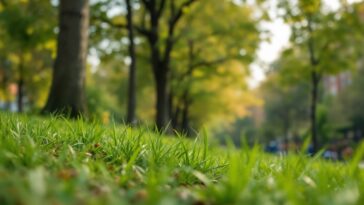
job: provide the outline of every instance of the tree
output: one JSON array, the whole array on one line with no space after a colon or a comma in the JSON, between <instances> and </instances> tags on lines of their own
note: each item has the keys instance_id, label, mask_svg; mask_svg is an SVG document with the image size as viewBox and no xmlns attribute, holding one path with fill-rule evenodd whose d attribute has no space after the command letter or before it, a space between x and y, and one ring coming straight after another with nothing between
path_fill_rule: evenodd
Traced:
<instances>
[{"instance_id":1,"label":"tree","mask_svg":"<svg viewBox=\"0 0 364 205\"><path fill-rule=\"evenodd\" d=\"M186 0L179 4L174 1L160 0L161 1L153 0L142 0L141 2L144 8L147 17L142 17L148 19L148 26L143 23L138 29L141 34L145 36L149 45L151 66L155 82L156 90L156 125L158 129L162 129L167 125L168 119L168 90L171 56L176 40L175 32L178 24L188 8L199 0ZM166 27L167 33L165 39L163 39L163 27ZM169 7L169 12L165 9ZM166 14L170 14L166 18ZM166 25L161 24L166 22Z\"/></svg>"},{"instance_id":2,"label":"tree","mask_svg":"<svg viewBox=\"0 0 364 205\"><path fill-rule=\"evenodd\" d=\"M228 66L237 65L231 62L239 63L246 76L248 66L253 60L260 40L257 25L258 17L253 17L254 8L245 4L238 4L228 1L218 1L212 0L201 2L193 7L181 22L181 26L177 35L182 39L177 42L173 54L174 60L171 65L171 83L169 91L169 96L170 116L173 128L187 134L191 134L191 120L193 105L201 99L198 94L194 90L204 78L211 79L216 75L222 78L229 78L232 73L226 72L227 76L219 74L219 69L229 69ZM245 79L241 75L242 78L230 84L239 84L243 86L240 89L244 90ZM225 18L220 18L215 15L217 13ZM203 76L195 76L196 73L201 73ZM241 105L246 102L237 102ZM212 95L219 93L217 90ZM211 84L219 82L211 81ZM242 73L235 73L239 76ZM207 25L206 22L212 22ZM235 70L232 66L230 69ZM201 91L198 93L205 93ZM220 79L215 80L220 81Z\"/></svg>"},{"instance_id":3,"label":"tree","mask_svg":"<svg viewBox=\"0 0 364 205\"><path fill-rule=\"evenodd\" d=\"M296 2L285 0L279 0L279 7L285 11L283 17L291 27L292 31L291 41L294 47L306 48L306 54L307 64L302 67L304 69L296 69L298 74L300 72L307 74L311 87L310 117L311 127L311 135L314 153L320 149L317 122L317 105L319 101L320 94L319 89L320 84L324 75L330 73L336 73L348 67L346 63L350 62L350 56L337 52L339 49L347 49L343 39L347 36L344 29L341 28L338 23L337 17L342 15L342 10L329 12L322 0L300 0ZM328 35L334 33L336 35Z\"/></svg>"},{"instance_id":4,"label":"tree","mask_svg":"<svg viewBox=\"0 0 364 205\"><path fill-rule=\"evenodd\" d=\"M128 93L128 118L132 116L133 106L135 110L135 85L135 71L136 61L135 50L132 51L135 47L134 43L131 43L130 34L132 34L134 39L134 29L139 35L144 36L149 47L149 60L155 83L156 97L156 124L159 130L165 127L168 121L168 86L171 58L171 54L176 41L175 31L179 22L186 11L186 9L198 0L189 0L177 2L176 1L158 0L142 0L140 2L142 6L137 13L138 14L137 18L141 23L136 23L130 22L132 15L132 9L133 1L126 2L127 13L126 16L127 22L126 24L116 16L110 20L107 11L99 14L95 18L114 27L128 31L129 43L129 56L131 59L130 69L132 66L135 68L130 70L129 88L131 89ZM106 2L106 4L112 4L112 2Z\"/></svg>"},{"instance_id":5,"label":"tree","mask_svg":"<svg viewBox=\"0 0 364 205\"><path fill-rule=\"evenodd\" d=\"M51 56L53 52L52 40L54 36L55 23L49 18L54 16L54 10L49 1L31 0L25 2L19 1L2 1L0 5L0 18L1 24L4 29L2 36L2 41L6 46L0 48L1 54L8 64L4 83L4 87L7 87L6 83L16 81L18 87L17 98L17 106L19 112L23 112L24 102L25 96L34 102L38 100L39 94L43 89L35 85L41 80L43 87L47 86L47 69L50 63Z\"/></svg>"},{"instance_id":6,"label":"tree","mask_svg":"<svg viewBox=\"0 0 364 205\"><path fill-rule=\"evenodd\" d=\"M364 68L359 68L361 69L355 72L356 74L351 85L344 90L344 92L340 93L338 97L334 102L334 108L336 108L332 115L336 121L342 125L350 124L353 129L359 130L364 134L364 112L360 105L364 104L364 95L362 91L364 84Z\"/></svg>"},{"instance_id":7,"label":"tree","mask_svg":"<svg viewBox=\"0 0 364 205\"><path fill-rule=\"evenodd\" d=\"M261 87L262 94L264 101L264 112L265 114L263 128L264 130L275 138L280 137L288 142L290 138L295 137L301 134L303 129L305 133L306 125L308 122L309 113L307 97L309 96L309 87L307 81L297 80L293 85L290 81L289 76L285 75L285 66L299 65L299 62L293 56L286 56L278 60L274 65L274 69L268 75L267 79Z\"/></svg>"},{"instance_id":8,"label":"tree","mask_svg":"<svg viewBox=\"0 0 364 205\"><path fill-rule=\"evenodd\" d=\"M168 114L167 120L171 120L174 129L185 130L192 123L194 128L199 128L204 120L212 121L213 116L220 115L220 121L225 121L223 117L237 115L236 109L244 108L251 102L245 102L246 80L248 73L248 64L252 62L260 39L257 27L258 18L254 18L254 8L245 4L241 4L225 1L213 0L215 1L201 1L183 9L183 16L176 27L173 36L173 48L169 55L167 97L168 101L165 108ZM106 1L96 5L92 25L93 37L101 46L96 46L102 61L98 74L110 75L104 66L105 60L117 61L121 59L120 68L125 74L125 57L130 55L126 49L129 44L126 37L128 29L125 20L125 13L117 14L108 14L108 9L113 7L126 8L124 4L116 4L112 1ZM135 19L134 27L138 61L138 96L144 99L151 99L138 105L138 116L142 120L150 120L149 116L154 113L149 104L154 102L151 90L156 73L152 72L152 80L145 68L151 65L150 42L147 37L150 30L149 15L144 6L140 7L134 6ZM166 2L160 21L158 34L159 39L156 50L160 52L162 62L169 36L168 32L169 24L172 15L171 6L182 6L182 1ZM201 100L205 104L215 100L219 103L212 103L208 110L212 114L198 112L194 113ZM213 78L212 83L218 85L231 81L231 86L226 86L226 91L217 87L212 92L206 82ZM241 96L230 101L219 98L227 91L241 95ZM125 76L120 76L121 84L126 81ZM227 17L219 18L216 13ZM119 102L124 103L125 98L121 98ZM229 109L223 109L229 103ZM195 74L203 72L202 76ZM109 76L110 80L115 77ZM212 22L210 25L205 22ZM237 43L236 39L241 39Z\"/></svg>"},{"instance_id":9,"label":"tree","mask_svg":"<svg viewBox=\"0 0 364 205\"><path fill-rule=\"evenodd\" d=\"M364 95L362 91L364 84L364 53L361 45L364 43L364 30L363 26L364 20L364 2L360 2L350 5L345 5L345 12L340 22L340 23L350 35L348 35L346 43L350 49L342 52L349 53L355 57L350 66L351 68L351 76L350 85L340 92L338 94L333 100L329 116L332 122L340 128L348 128L357 132L356 136L362 137L364 130L364 112L361 106L364 102Z\"/></svg>"},{"instance_id":10,"label":"tree","mask_svg":"<svg viewBox=\"0 0 364 205\"><path fill-rule=\"evenodd\" d=\"M63 113L68 114L72 117L76 117L86 112L85 97L85 77L86 61L88 46L89 7L89 0L61 0L59 7L59 29L57 53L54 69L51 88L47 103L43 111L49 113Z\"/></svg>"}]
</instances>

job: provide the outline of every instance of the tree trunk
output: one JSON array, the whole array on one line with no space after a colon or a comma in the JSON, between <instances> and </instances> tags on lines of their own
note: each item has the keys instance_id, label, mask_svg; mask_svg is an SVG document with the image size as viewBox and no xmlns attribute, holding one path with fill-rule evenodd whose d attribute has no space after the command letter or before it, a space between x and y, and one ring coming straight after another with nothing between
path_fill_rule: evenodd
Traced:
<instances>
[{"instance_id":1,"label":"tree trunk","mask_svg":"<svg viewBox=\"0 0 364 205\"><path fill-rule=\"evenodd\" d=\"M183 104L182 121L181 127L181 131L188 136L192 135L191 134L190 132L189 117L189 110L190 104L188 98L188 94L187 91L184 95Z\"/></svg>"},{"instance_id":2,"label":"tree trunk","mask_svg":"<svg viewBox=\"0 0 364 205\"><path fill-rule=\"evenodd\" d=\"M191 86L190 83L192 82L188 82L188 79L192 79L192 74L195 68L194 66L195 56L195 52L194 41L189 39L188 44L189 51L188 64L188 70L185 77L187 81L188 85L185 86L185 89L182 98L183 108L181 124L181 131L185 133L187 136L191 136L190 129L189 110L191 102L190 97L190 90Z\"/></svg>"},{"instance_id":3,"label":"tree trunk","mask_svg":"<svg viewBox=\"0 0 364 205\"><path fill-rule=\"evenodd\" d=\"M66 114L73 118L74 118L86 113L85 94L85 71L88 46L89 7L89 0L61 0L59 7L59 27L60 31L58 37L57 56L54 67L52 83L50 92L47 103L43 111L47 113L51 113Z\"/></svg>"},{"instance_id":4,"label":"tree trunk","mask_svg":"<svg viewBox=\"0 0 364 205\"><path fill-rule=\"evenodd\" d=\"M317 72L316 71L312 71L311 76L311 82L312 86L311 91L311 113L310 117L311 125L311 131L312 139L313 153L317 153L319 149L318 135L317 124L317 112L318 94L319 84L320 80Z\"/></svg>"},{"instance_id":5,"label":"tree trunk","mask_svg":"<svg viewBox=\"0 0 364 205\"><path fill-rule=\"evenodd\" d=\"M131 0L126 0L127 10L127 24L129 43L129 55L131 59L131 61L129 71L129 78L128 97L127 118L127 122L131 124L135 124L136 118L135 114L136 112L136 60L135 43L134 39L133 18L133 10Z\"/></svg>"},{"instance_id":6,"label":"tree trunk","mask_svg":"<svg viewBox=\"0 0 364 205\"><path fill-rule=\"evenodd\" d=\"M167 77L166 73L159 73L159 74L155 76L156 82L156 125L159 131L160 130L164 129L167 125L168 121L168 117L169 115L167 111L168 109L168 102L167 83Z\"/></svg>"},{"instance_id":7,"label":"tree trunk","mask_svg":"<svg viewBox=\"0 0 364 205\"><path fill-rule=\"evenodd\" d=\"M160 131L164 129L167 125L168 121L168 95L167 91L168 81L167 83L168 77L168 65L169 67L168 61L163 60L161 54L159 47L160 34L159 33L159 18L156 8L152 5L151 14L150 23L151 27L148 39L150 46L150 54L153 72L156 85L156 106L155 104L156 114L155 118L157 129Z\"/></svg>"},{"instance_id":8,"label":"tree trunk","mask_svg":"<svg viewBox=\"0 0 364 205\"><path fill-rule=\"evenodd\" d=\"M175 99L173 89L170 85L168 96L168 110L169 118L171 122L171 127L174 129L176 129L177 121L176 117L177 117L179 111L178 105L175 105Z\"/></svg>"},{"instance_id":9,"label":"tree trunk","mask_svg":"<svg viewBox=\"0 0 364 205\"><path fill-rule=\"evenodd\" d=\"M21 113L25 110L23 109L24 101L24 82L23 78L21 78L18 80L17 87L18 85L17 101L17 108L19 113Z\"/></svg>"},{"instance_id":10,"label":"tree trunk","mask_svg":"<svg viewBox=\"0 0 364 205\"><path fill-rule=\"evenodd\" d=\"M319 148L318 136L317 125L317 107L319 91L319 85L321 78L321 73L317 70L317 66L320 64L320 60L316 55L315 44L315 40L313 37L312 16L309 15L307 18L308 24L308 31L310 35L309 37L308 44L308 50L310 59L311 71L311 103L310 110L311 132L311 136L312 140L313 152L314 154L318 152Z\"/></svg>"},{"instance_id":11,"label":"tree trunk","mask_svg":"<svg viewBox=\"0 0 364 205\"><path fill-rule=\"evenodd\" d=\"M17 108L19 113L21 113L23 112L23 108L24 102L23 104L24 94L24 82L23 63L23 59L21 56L20 60L19 69L19 78L17 84L18 89L17 92Z\"/></svg>"},{"instance_id":12,"label":"tree trunk","mask_svg":"<svg viewBox=\"0 0 364 205\"><path fill-rule=\"evenodd\" d=\"M173 129L178 130L180 126L179 127L180 123L180 116L181 108L177 105L173 113L172 119L172 123Z\"/></svg>"}]
</instances>

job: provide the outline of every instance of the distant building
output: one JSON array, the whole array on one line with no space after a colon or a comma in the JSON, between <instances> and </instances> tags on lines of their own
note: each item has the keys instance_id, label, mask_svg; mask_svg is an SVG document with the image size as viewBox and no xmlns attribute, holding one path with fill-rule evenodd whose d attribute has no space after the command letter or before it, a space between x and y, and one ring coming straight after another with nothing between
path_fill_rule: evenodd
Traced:
<instances>
[{"instance_id":1,"label":"distant building","mask_svg":"<svg viewBox=\"0 0 364 205\"><path fill-rule=\"evenodd\" d=\"M332 75L324 77L323 81L325 93L335 96L341 92L352 83L352 74L350 71L346 71L336 75Z\"/></svg>"},{"instance_id":2,"label":"distant building","mask_svg":"<svg viewBox=\"0 0 364 205\"><path fill-rule=\"evenodd\" d=\"M328 94L335 96L341 92L352 83L353 76L353 72L351 71L346 71L340 73L336 75L325 76L323 80L324 88L325 93ZM355 4L356 10L357 8L357 13L359 16L360 21L364 23L364 2L359 2ZM357 63L357 68L360 69L364 69L364 57L358 62Z\"/></svg>"}]
</instances>

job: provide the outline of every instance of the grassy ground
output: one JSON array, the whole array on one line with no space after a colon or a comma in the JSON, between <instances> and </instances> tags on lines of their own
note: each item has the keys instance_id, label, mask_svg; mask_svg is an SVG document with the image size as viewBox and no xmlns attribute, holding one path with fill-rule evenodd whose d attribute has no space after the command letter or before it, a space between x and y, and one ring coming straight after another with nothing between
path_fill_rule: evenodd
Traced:
<instances>
[{"instance_id":1,"label":"grassy ground","mask_svg":"<svg viewBox=\"0 0 364 205\"><path fill-rule=\"evenodd\" d=\"M364 170L359 165L363 155L364 148L360 148L354 159L347 163L334 163L323 161L319 158L308 158L304 154L284 157L267 156L258 147L250 149L221 148L207 144L207 137L203 136L194 141L188 141L181 138L166 138L146 130L134 130L123 127L106 126L78 121L74 122L60 119L43 119L31 117L0 114L0 204L167 204L331 204L364 204Z\"/></svg>"}]
</instances>

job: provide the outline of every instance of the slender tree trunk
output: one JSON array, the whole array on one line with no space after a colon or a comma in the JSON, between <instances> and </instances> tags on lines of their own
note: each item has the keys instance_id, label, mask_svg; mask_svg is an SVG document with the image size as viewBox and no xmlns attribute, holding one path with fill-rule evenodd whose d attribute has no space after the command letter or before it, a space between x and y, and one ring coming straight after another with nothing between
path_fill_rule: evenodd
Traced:
<instances>
[{"instance_id":1,"label":"slender tree trunk","mask_svg":"<svg viewBox=\"0 0 364 205\"><path fill-rule=\"evenodd\" d=\"M129 78L128 97L127 118L127 122L131 124L134 124L136 120L136 67L136 58L135 43L134 39L133 18L133 10L131 0L126 0L127 10L127 26L128 30L129 46L129 55L131 59L131 61L129 71Z\"/></svg>"},{"instance_id":2,"label":"slender tree trunk","mask_svg":"<svg viewBox=\"0 0 364 205\"><path fill-rule=\"evenodd\" d=\"M85 94L85 71L88 46L89 7L89 0L61 0L59 7L59 27L60 31L58 37L57 56L54 67L52 84L47 103L43 111L49 113L67 114L73 118L86 113Z\"/></svg>"},{"instance_id":3,"label":"slender tree trunk","mask_svg":"<svg viewBox=\"0 0 364 205\"><path fill-rule=\"evenodd\" d=\"M183 107L181 125L181 130L188 136L190 136L190 123L189 117L190 99L190 90L191 86L190 83L192 82L186 82L189 84L185 86L185 89L182 98ZM186 77L187 81L192 78L192 74L194 70L195 52L194 40L189 40L188 43L189 52L188 59L188 70L185 77Z\"/></svg>"},{"instance_id":4,"label":"slender tree trunk","mask_svg":"<svg viewBox=\"0 0 364 205\"><path fill-rule=\"evenodd\" d=\"M188 136L190 136L191 132L190 134L189 116L189 109L190 105L188 97L188 91L185 91L183 98L183 109L182 114L181 127L181 131L187 135Z\"/></svg>"},{"instance_id":5,"label":"slender tree trunk","mask_svg":"<svg viewBox=\"0 0 364 205\"><path fill-rule=\"evenodd\" d=\"M180 116L181 108L177 105L173 113L172 124L174 129L177 130L179 129L180 121Z\"/></svg>"},{"instance_id":6,"label":"slender tree trunk","mask_svg":"<svg viewBox=\"0 0 364 205\"><path fill-rule=\"evenodd\" d=\"M313 38L312 17L310 16L307 17L308 25L308 31L310 35L308 42L308 50L310 59L311 71L311 103L310 110L311 132L311 136L312 140L313 152L314 154L318 152L319 148L318 136L317 123L317 107L319 91L319 85L321 77L321 74L318 72L317 67L319 65L320 61L316 55L315 45L314 36Z\"/></svg>"},{"instance_id":7,"label":"slender tree trunk","mask_svg":"<svg viewBox=\"0 0 364 205\"><path fill-rule=\"evenodd\" d=\"M310 110L311 116L310 114L311 128L312 142L313 148L313 152L316 153L319 149L318 135L317 124L317 106L318 100L319 84L320 80L317 72L316 71L312 71L311 76L311 87L312 85L311 92L311 106Z\"/></svg>"},{"instance_id":8,"label":"slender tree trunk","mask_svg":"<svg viewBox=\"0 0 364 205\"><path fill-rule=\"evenodd\" d=\"M24 65L22 56L20 59L19 70L19 78L17 84L18 89L17 94L17 104L18 112L21 113L25 110L23 108L24 104L23 100L24 98L24 69L23 67Z\"/></svg>"},{"instance_id":9,"label":"slender tree trunk","mask_svg":"<svg viewBox=\"0 0 364 205\"><path fill-rule=\"evenodd\" d=\"M173 90L171 86L170 85L168 96L168 110L169 118L171 121L171 126L174 130L176 127L176 123L177 121L176 116L178 109L178 105L175 105L175 99Z\"/></svg>"}]
</instances>

